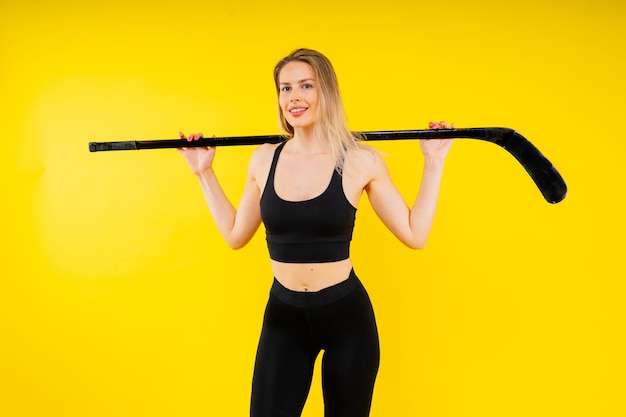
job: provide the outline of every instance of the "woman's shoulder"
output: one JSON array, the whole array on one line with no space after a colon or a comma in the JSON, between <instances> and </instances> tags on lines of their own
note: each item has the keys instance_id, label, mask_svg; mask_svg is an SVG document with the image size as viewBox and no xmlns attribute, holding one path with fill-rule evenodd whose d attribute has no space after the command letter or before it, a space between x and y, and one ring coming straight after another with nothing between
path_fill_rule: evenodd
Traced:
<instances>
[{"instance_id":1,"label":"woman's shoulder","mask_svg":"<svg viewBox=\"0 0 626 417\"><path fill-rule=\"evenodd\" d=\"M379 150L367 144L357 143L356 147L348 152L347 157L348 161L355 163L357 166L369 169L373 169L382 164L384 165L384 160L383 162L382 156Z\"/></svg>"},{"instance_id":2,"label":"woman's shoulder","mask_svg":"<svg viewBox=\"0 0 626 417\"><path fill-rule=\"evenodd\" d=\"M358 146L351 150L347 153L344 168L357 177L363 179L367 182L379 176L382 172L386 171L386 165L379 150L369 145L359 143Z\"/></svg>"},{"instance_id":3,"label":"woman's shoulder","mask_svg":"<svg viewBox=\"0 0 626 417\"><path fill-rule=\"evenodd\" d=\"M275 144L271 143L266 143L259 146L253 151L252 155L252 159L263 160L272 159L274 155L276 148L281 144L279 143Z\"/></svg>"},{"instance_id":4,"label":"woman's shoulder","mask_svg":"<svg viewBox=\"0 0 626 417\"><path fill-rule=\"evenodd\" d=\"M281 144L273 144L267 143L259 146L254 150L251 156L250 161L250 169L254 171L260 169L264 171L270 167L276 148Z\"/></svg>"}]
</instances>

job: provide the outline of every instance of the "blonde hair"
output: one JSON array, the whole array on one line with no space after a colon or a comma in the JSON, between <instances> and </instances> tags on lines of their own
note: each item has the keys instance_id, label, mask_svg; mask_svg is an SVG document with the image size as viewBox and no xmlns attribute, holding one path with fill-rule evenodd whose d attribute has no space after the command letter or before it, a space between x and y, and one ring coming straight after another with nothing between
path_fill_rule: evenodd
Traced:
<instances>
[{"instance_id":1,"label":"blonde hair","mask_svg":"<svg viewBox=\"0 0 626 417\"><path fill-rule=\"evenodd\" d=\"M335 71L329 59L322 54L314 50L302 48L295 50L277 63L274 69L274 78L277 94L280 94L280 83L279 79L280 73L286 64L295 61L305 62L311 66L314 71L318 88L319 112L317 121L314 127L315 134L322 145L334 158L336 169L341 173L348 151L358 148L357 141L363 139L359 133L351 132L348 126L347 120ZM287 137L292 138L294 134L294 129L287 121L279 105L279 122Z\"/></svg>"}]
</instances>

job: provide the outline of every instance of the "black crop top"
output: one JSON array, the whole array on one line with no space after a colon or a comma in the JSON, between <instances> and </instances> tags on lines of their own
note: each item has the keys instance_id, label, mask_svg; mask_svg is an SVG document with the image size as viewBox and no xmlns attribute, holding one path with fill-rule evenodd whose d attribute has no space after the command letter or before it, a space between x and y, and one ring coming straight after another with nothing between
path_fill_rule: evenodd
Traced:
<instances>
[{"instance_id":1,"label":"black crop top","mask_svg":"<svg viewBox=\"0 0 626 417\"><path fill-rule=\"evenodd\" d=\"M317 263L338 261L349 258L350 246L355 221L356 209L347 199L343 190L341 175L335 169L327 189L320 195L311 199L302 201L286 201L277 196L274 186L275 170L279 156L286 142L276 148L265 188L260 201L261 216L266 228L266 238L271 259L288 263Z\"/></svg>"}]
</instances>

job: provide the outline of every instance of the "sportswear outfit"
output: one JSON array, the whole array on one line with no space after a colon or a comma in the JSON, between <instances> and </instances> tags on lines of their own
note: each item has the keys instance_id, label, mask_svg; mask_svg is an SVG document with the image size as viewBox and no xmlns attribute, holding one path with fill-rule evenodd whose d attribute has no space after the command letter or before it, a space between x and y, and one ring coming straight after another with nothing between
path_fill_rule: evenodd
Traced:
<instances>
[{"instance_id":1,"label":"sportswear outfit","mask_svg":"<svg viewBox=\"0 0 626 417\"><path fill-rule=\"evenodd\" d=\"M369 413L380 356L378 335L375 318L369 296L355 273L351 271L344 281L316 292L300 292L287 289L274 279L265 313L256 359L252 386L251 417L296 417L300 416L310 389L315 361L320 351L324 350L322 362L322 383L326 417L367 417ZM312 199L303 201L285 201L277 195L274 188L274 179L277 162L286 141L276 148L265 188L260 203L270 257L277 261L291 263L317 263L338 261L348 258L356 210L347 199L343 190L341 174L334 170L330 184L322 194Z\"/></svg>"}]
</instances>

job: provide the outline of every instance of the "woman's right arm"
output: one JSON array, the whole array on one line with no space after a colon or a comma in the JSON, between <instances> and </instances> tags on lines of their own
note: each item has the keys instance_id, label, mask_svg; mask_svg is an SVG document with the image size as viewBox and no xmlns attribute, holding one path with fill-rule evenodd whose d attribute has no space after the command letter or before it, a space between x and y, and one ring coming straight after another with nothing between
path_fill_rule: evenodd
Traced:
<instances>
[{"instance_id":1,"label":"woman's right arm","mask_svg":"<svg viewBox=\"0 0 626 417\"><path fill-rule=\"evenodd\" d=\"M254 235L261 223L260 208L260 188L257 180L259 169L259 158L256 151L252 156L248 170L246 182L241 200L237 209L229 201L221 186L213 169L212 165L215 154L215 147L205 148L190 147L179 150L200 182L203 194L218 230L229 246L234 249L238 249L246 245ZM191 141L201 138L202 134L190 134L187 140ZM180 133L180 138L185 138L184 134Z\"/></svg>"}]
</instances>

